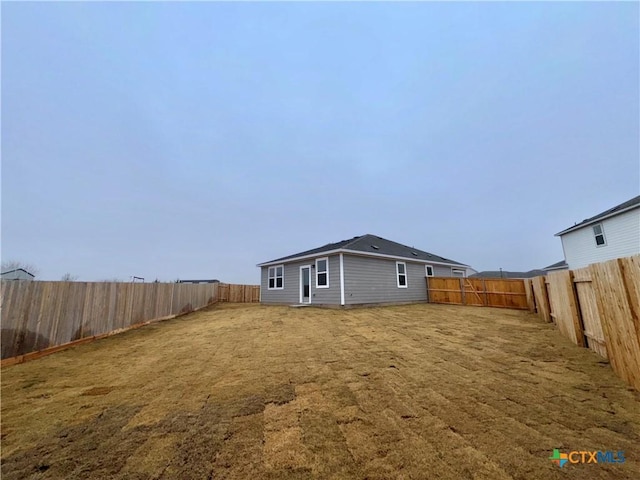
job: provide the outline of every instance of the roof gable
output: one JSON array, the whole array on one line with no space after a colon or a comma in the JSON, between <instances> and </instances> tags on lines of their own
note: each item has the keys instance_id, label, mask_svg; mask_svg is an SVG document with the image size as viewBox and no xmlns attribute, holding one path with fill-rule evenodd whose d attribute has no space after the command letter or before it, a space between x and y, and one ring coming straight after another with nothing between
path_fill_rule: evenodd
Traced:
<instances>
[{"instance_id":1,"label":"roof gable","mask_svg":"<svg viewBox=\"0 0 640 480\"><path fill-rule=\"evenodd\" d=\"M16 268L18 269L14 269L6 271L0 273L0 275L4 275L15 272L21 271L31 276L31 277L35 277L35 275L29 272L22 268Z\"/></svg>"},{"instance_id":2,"label":"roof gable","mask_svg":"<svg viewBox=\"0 0 640 480\"><path fill-rule=\"evenodd\" d=\"M358 253L371 256L388 256L402 258L409 260L417 260L423 262L430 262L466 266L465 264L424 251L388 240L381 237L370 234L366 234L337 242L327 244L321 247L304 251L296 254L282 257L259 265L271 264L277 262L285 262L292 261L299 258L322 254L323 253L341 251L345 252Z\"/></svg>"},{"instance_id":3,"label":"roof gable","mask_svg":"<svg viewBox=\"0 0 640 480\"><path fill-rule=\"evenodd\" d=\"M605 218L611 217L635 208L640 208L640 194L638 196L609 209L594 216L586 219L579 223L562 231L555 234L556 237L584 227Z\"/></svg>"}]
</instances>

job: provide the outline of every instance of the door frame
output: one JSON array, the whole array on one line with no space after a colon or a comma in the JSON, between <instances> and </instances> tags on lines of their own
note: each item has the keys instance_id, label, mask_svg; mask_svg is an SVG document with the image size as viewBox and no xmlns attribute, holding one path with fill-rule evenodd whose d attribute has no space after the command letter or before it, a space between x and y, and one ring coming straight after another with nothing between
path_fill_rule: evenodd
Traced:
<instances>
[{"instance_id":1,"label":"door frame","mask_svg":"<svg viewBox=\"0 0 640 480\"><path fill-rule=\"evenodd\" d=\"M312 294L311 295L312 282L311 265L304 265L300 267L299 286L299 304L311 304ZM304 286L303 279L303 269L308 269L309 275L309 298L308 302L303 302L303 290Z\"/></svg>"}]
</instances>

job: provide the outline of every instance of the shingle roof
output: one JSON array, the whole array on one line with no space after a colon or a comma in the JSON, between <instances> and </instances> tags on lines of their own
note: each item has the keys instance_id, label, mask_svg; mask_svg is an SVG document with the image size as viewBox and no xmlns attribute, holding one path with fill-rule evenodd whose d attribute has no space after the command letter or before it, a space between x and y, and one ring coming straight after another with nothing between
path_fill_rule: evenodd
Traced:
<instances>
[{"instance_id":1,"label":"shingle roof","mask_svg":"<svg viewBox=\"0 0 640 480\"><path fill-rule=\"evenodd\" d=\"M572 231L583 227L606 217L613 216L633 208L640 207L640 195L639 195L631 199L592 217L588 218L577 224L562 231L555 234L556 237Z\"/></svg>"},{"instance_id":2,"label":"shingle roof","mask_svg":"<svg viewBox=\"0 0 640 480\"><path fill-rule=\"evenodd\" d=\"M545 266L543 270L547 270L564 269L568 268L568 265L565 260L562 260L546 267Z\"/></svg>"},{"instance_id":3,"label":"shingle roof","mask_svg":"<svg viewBox=\"0 0 640 480\"><path fill-rule=\"evenodd\" d=\"M479 272L469 276L469 278L504 278L508 279L527 278L532 278L538 276L542 276L547 273L543 270L534 269L526 272L506 271L485 271Z\"/></svg>"},{"instance_id":4,"label":"shingle roof","mask_svg":"<svg viewBox=\"0 0 640 480\"><path fill-rule=\"evenodd\" d=\"M374 255L386 255L414 260L429 261L454 265L466 265L459 262L395 242L370 234L366 234L337 242L328 244L314 249L304 251L296 254L283 257L264 263L265 264L289 261L294 259L337 250L342 250Z\"/></svg>"}]
</instances>

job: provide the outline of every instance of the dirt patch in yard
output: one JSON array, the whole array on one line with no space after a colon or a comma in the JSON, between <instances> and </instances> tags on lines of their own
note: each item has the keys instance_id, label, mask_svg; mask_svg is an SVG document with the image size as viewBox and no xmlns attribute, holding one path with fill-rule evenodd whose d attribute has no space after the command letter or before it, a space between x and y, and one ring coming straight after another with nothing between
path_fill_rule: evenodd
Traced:
<instances>
[{"instance_id":1,"label":"dirt patch in yard","mask_svg":"<svg viewBox=\"0 0 640 480\"><path fill-rule=\"evenodd\" d=\"M342 311L241 305L225 305L95 342L2 371L2 479L309 479L313 478L422 479L640 479L640 397L614 376L606 361L569 343L551 326L524 312L482 308L417 305ZM625 463L571 464L560 468L548 459L555 447L564 451L625 451Z\"/></svg>"}]
</instances>

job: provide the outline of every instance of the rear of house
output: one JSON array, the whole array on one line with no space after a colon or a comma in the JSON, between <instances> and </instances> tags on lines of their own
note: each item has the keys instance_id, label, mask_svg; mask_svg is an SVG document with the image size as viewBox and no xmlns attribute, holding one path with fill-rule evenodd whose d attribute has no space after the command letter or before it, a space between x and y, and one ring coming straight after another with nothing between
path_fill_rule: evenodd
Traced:
<instances>
[{"instance_id":1,"label":"rear of house","mask_svg":"<svg viewBox=\"0 0 640 480\"><path fill-rule=\"evenodd\" d=\"M272 304L293 304L336 305L343 306L369 304L419 302L427 300L425 276L465 276L470 266L372 235L363 235L258 265L261 269L261 302Z\"/></svg>"}]
</instances>

